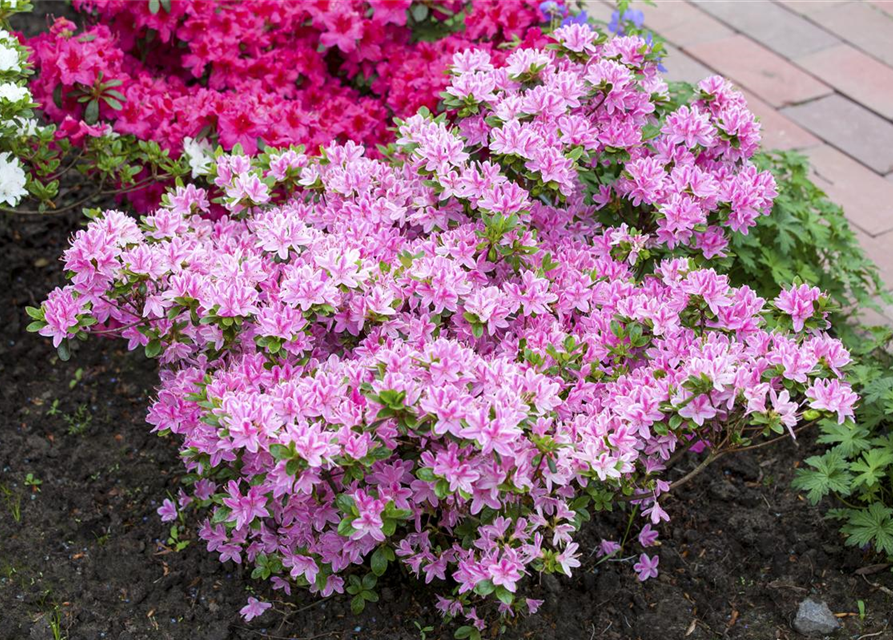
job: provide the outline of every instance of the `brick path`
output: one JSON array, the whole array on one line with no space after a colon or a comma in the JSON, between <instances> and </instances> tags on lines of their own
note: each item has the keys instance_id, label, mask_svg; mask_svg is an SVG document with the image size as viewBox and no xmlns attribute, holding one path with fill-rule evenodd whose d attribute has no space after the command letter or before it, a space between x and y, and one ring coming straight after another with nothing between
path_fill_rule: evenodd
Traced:
<instances>
[{"instance_id":1,"label":"brick path","mask_svg":"<svg viewBox=\"0 0 893 640\"><path fill-rule=\"evenodd\" d=\"M729 78L744 91L752 109L762 120L764 145L769 148L802 150L813 162L816 182L844 209L868 254L878 263L886 285L893 291L893 0L656 0L656 6L634 5L645 13L645 26L668 40L670 54L665 62L669 79L696 82L716 72ZM590 15L608 21L614 8L612 0L589 0L586 4ZM873 314L871 319L893 322L893 307L888 307L882 319Z\"/></svg>"}]
</instances>

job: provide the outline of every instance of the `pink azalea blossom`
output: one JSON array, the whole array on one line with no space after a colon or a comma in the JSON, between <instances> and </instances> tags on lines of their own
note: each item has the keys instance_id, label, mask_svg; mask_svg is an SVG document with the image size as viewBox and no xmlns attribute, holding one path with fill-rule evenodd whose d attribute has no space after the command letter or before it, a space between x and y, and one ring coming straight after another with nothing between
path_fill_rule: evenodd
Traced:
<instances>
[{"instance_id":1,"label":"pink azalea blossom","mask_svg":"<svg viewBox=\"0 0 893 640\"><path fill-rule=\"evenodd\" d=\"M240 609L240 614L246 622L250 621L264 613L268 609L272 607L272 603L262 602L253 597L249 597L247 605Z\"/></svg>"},{"instance_id":2,"label":"pink azalea blossom","mask_svg":"<svg viewBox=\"0 0 893 640\"><path fill-rule=\"evenodd\" d=\"M639 556L639 561L634 565L634 569L637 574L637 577L639 581L643 582L651 578L655 578L658 574L658 566L660 558L656 555L651 557L644 553Z\"/></svg>"}]
</instances>

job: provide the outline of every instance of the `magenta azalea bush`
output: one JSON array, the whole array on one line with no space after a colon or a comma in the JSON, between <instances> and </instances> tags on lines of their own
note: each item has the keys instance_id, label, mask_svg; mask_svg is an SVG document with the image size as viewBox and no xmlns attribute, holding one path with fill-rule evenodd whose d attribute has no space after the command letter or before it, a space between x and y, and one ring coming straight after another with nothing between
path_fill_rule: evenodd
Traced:
<instances>
[{"instance_id":1,"label":"magenta azalea bush","mask_svg":"<svg viewBox=\"0 0 893 640\"><path fill-rule=\"evenodd\" d=\"M27 41L37 75L30 85L49 125L27 140L16 140L9 150L23 161L28 178L27 191L39 204L34 213L68 211L106 195L124 196L139 212L157 207L161 194L180 177L202 178L218 145L229 151L237 144L250 155L267 146L309 145L312 150L334 141L362 140L374 155L375 144L393 140L393 116L409 117L423 106L436 110L440 94L449 80L445 70L454 52L473 46L489 50L496 59L504 59L507 45L546 46L544 34L564 20L577 20L561 2L539 5L533 0L440 0L436 3L407 0L328 0L300 2L189 0L75 0L73 4L86 26L81 30L68 19L58 18L47 31ZM64 177L78 171L97 185L95 193L66 204Z\"/></svg>"},{"instance_id":2,"label":"magenta azalea bush","mask_svg":"<svg viewBox=\"0 0 893 640\"><path fill-rule=\"evenodd\" d=\"M397 141L378 159L350 141L309 156L299 147L248 155L218 155L210 171L227 215L212 221L207 190L178 185L142 223L108 210L76 234L64 257L71 284L50 294L31 325L67 353L69 341L99 332L119 336L161 362L161 386L147 418L156 430L179 439L191 489L160 509L167 520L188 507L206 515L199 534L219 559L254 565L254 575L289 593L294 584L324 595L348 591L359 611L390 563L400 563L425 582L443 585L438 607L447 617L465 619L464 638L483 625L478 606L494 595L502 613L527 613L540 604L522 596L524 579L540 573L568 574L582 562L574 535L591 515L622 501L635 503L646 523L637 539L644 550L634 568L643 581L659 571L655 527L670 518L659 501L670 488L666 467L687 449L743 447L762 434L793 432L805 414L847 419L856 399L840 374L850 357L838 341L825 334L828 299L816 289L796 286L768 302L708 266L733 233L746 233L771 206L775 182L749 162L759 142L759 127L741 95L719 77L705 79L694 103L673 109L649 44L633 36L607 40L585 25L559 27L548 49L514 49L501 64L483 50L456 53L444 99L456 121L424 111L398 123ZM243 609L247 618L264 613L257 599ZM606 539L600 552L615 553L620 543Z\"/></svg>"},{"instance_id":3,"label":"magenta azalea bush","mask_svg":"<svg viewBox=\"0 0 893 640\"><path fill-rule=\"evenodd\" d=\"M144 2L113 0L74 0L75 9L99 23L79 32L71 21L59 18L49 31L29 40L39 74L32 87L36 98L53 121L109 122L116 132L155 142L176 153L200 139L228 150L238 143L249 155L255 152L259 141L274 146L308 143L312 149L335 140L388 141L391 115L409 116L425 105L433 110L448 79L445 71L453 53L472 44L502 54L496 45L520 37L532 44L543 40L538 26L549 19L533 0L447 0L433 4L400 0L323 0L311 2L269 2L262 0L222 3L209 0L176 0Z\"/></svg>"}]
</instances>

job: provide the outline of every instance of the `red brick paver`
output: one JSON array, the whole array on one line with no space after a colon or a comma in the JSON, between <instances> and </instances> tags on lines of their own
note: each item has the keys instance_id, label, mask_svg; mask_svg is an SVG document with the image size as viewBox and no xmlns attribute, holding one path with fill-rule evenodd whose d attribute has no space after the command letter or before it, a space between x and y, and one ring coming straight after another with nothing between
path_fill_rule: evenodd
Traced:
<instances>
[{"instance_id":1,"label":"red brick paver","mask_svg":"<svg viewBox=\"0 0 893 640\"><path fill-rule=\"evenodd\" d=\"M784 7L770 2L734 2L707 0L696 0L696 6L736 30L745 34L775 52L789 59L805 55L839 44L838 38L806 18L788 10Z\"/></svg>"},{"instance_id":2,"label":"red brick paver","mask_svg":"<svg viewBox=\"0 0 893 640\"><path fill-rule=\"evenodd\" d=\"M893 124L838 93L800 105L782 109L782 113L824 140L829 142L880 174L885 174L893 170Z\"/></svg>"},{"instance_id":3,"label":"red brick paver","mask_svg":"<svg viewBox=\"0 0 893 640\"><path fill-rule=\"evenodd\" d=\"M797 0L784 2L785 6L805 16L826 30L875 57L886 64L893 66L893 16L870 3L858 1L842 2L810 1Z\"/></svg>"},{"instance_id":4,"label":"red brick paver","mask_svg":"<svg viewBox=\"0 0 893 640\"><path fill-rule=\"evenodd\" d=\"M872 237L859 229L855 228L856 235L861 245L878 266L881 277L886 282L893 282L893 253L889 249L893 240L893 232L889 232L876 237Z\"/></svg>"},{"instance_id":5,"label":"red brick paver","mask_svg":"<svg viewBox=\"0 0 893 640\"><path fill-rule=\"evenodd\" d=\"M733 35L733 30L724 25L719 21L690 4L676 0L658 0L654 6L645 6L641 7L645 15L646 25L674 44L683 48L688 46L720 39Z\"/></svg>"},{"instance_id":6,"label":"red brick paver","mask_svg":"<svg viewBox=\"0 0 893 640\"><path fill-rule=\"evenodd\" d=\"M743 35L729 37L685 47L685 51L696 59L720 72L773 106L778 107L805 102L831 93L832 89L773 52Z\"/></svg>"},{"instance_id":7,"label":"red brick paver","mask_svg":"<svg viewBox=\"0 0 893 640\"><path fill-rule=\"evenodd\" d=\"M685 82L696 84L705 78L715 74L715 72L679 49L670 44L666 44L667 54L667 61L671 61L665 76L666 81L674 81Z\"/></svg>"},{"instance_id":8,"label":"red brick paver","mask_svg":"<svg viewBox=\"0 0 893 640\"><path fill-rule=\"evenodd\" d=\"M832 199L843 207L849 220L862 230L872 236L879 236L893 230L893 184L843 153L828 145L821 145L805 150L815 170L814 180ZM893 243L885 250L893 255ZM893 284L893 280L889 280L887 284Z\"/></svg>"},{"instance_id":9,"label":"red brick paver","mask_svg":"<svg viewBox=\"0 0 893 640\"><path fill-rule=\"evenodd\" d=\"M889 15L893 16L893 0L869 0L869 3L874 6L883 11Z\"/></svg>"},{"instance_id":10,"label":"red brick paver","mask_svg":"<svg viewBox=\"0 0 893 640\"><path fill-rule=\"evenodd\" d=\"M794 60L797 64L837 90L886 118L893 120L893 69L848 44L841 44Z\"/></svg>"}]
</instances>

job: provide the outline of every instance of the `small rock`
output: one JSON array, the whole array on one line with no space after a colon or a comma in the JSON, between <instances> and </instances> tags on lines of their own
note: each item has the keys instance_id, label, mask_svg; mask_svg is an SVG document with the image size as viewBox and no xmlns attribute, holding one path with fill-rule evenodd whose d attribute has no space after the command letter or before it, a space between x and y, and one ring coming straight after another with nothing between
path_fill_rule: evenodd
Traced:
<instances>
[{"instance_id":1,"label":"small rock","mask_svg":"<svg viewBox=\"0 0 893 640\"><path fill-rule=\"evenodd\" d=\"M840 625L826 603L808 598L801 603L793 623L794 629L803 635L812 636L822 636L832 633L838 629Z\"/></svg>"}]
</instances>

